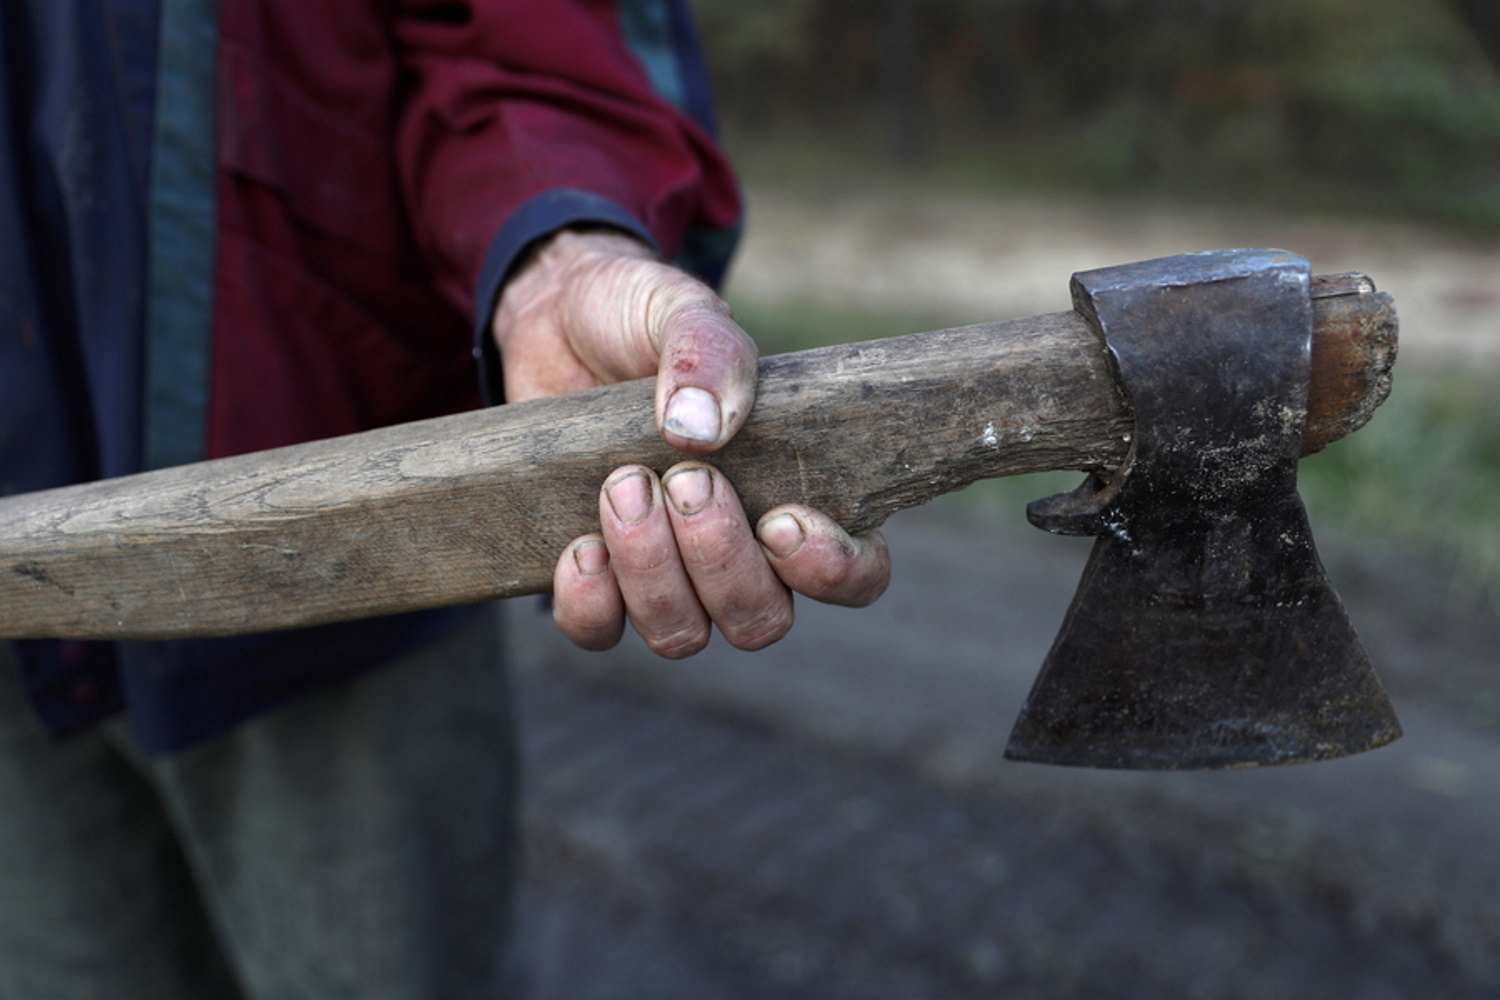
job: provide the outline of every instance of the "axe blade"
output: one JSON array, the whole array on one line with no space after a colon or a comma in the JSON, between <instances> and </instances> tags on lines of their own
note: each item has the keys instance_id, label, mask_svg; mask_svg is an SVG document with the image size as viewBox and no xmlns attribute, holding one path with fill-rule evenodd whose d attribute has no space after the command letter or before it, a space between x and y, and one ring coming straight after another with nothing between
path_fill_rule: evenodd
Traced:
<instances>
[{"instance_id":1,"label":"axe blade","mask_svg":"<svg viewBox=\"0 0 1500 1000\"><path fill-rule=\"evenodd\" d=\"M1316 553L1301 503L1292 495L1274 516L1253 521L1228 517L1213 523L1166 523L1155 538L1102 536L1096 542L1070 610L1010 738L1005 756L1014 760L1089 767L1139 769L1216 769L1324 760L1376 748L1398 738L1401 727Z\"/></svg>"},{"instance_id":2,"label":"axe blade","mask_svg":"<svg viewBox=\"0 0 1500 1000\"><path fill-rule=\"evenodd\" d=\"M1094 476L1076 492L1034 503L1027 512L1035 524L1058 533L1098 536L1069 613L1012 733L1006 756L1016 760L1131 769L1227 768L1326 759L1382 746L1401 734L1394 713L1317 555L1295 479L1307 409L1311 332L1310 271L1304 259L1280 251L1244 250L1185 255L1074 275L1074 302L1101 335L1135 417L1133 451L1108 482Z\"/></svg>"}]
</instances>

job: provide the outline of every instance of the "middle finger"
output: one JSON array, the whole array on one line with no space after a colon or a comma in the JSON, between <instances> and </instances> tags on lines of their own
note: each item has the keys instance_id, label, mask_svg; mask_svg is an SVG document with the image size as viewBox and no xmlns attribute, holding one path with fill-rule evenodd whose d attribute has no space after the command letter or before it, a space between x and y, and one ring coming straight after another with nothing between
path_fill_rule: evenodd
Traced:
<instances>
[{"instance_id":1,"label":"middle finger","mask_svg":"<svg viewBox=\"0 0 1500 1000\"><path fill-rule=\"evenodd\" d=\"M700 462L685 462L671 468L662 479L680 559L702 607L731 644L742 649L760 649L782 638L793 624L792 595L770 566L763 549L755 537L736 494L726 478L716 468Z\"/></svg>"}]
</instances>

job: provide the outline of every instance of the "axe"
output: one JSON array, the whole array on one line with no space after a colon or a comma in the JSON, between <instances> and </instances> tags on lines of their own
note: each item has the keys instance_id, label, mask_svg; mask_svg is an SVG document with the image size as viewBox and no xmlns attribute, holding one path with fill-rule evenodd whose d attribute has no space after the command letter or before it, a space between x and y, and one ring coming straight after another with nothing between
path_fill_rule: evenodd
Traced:
<instances>
[{"instance_id":1,"label":"axe","mask_svg":"<svg viewBox=\"0 0 1500 1000\"><path fill-rule=\"evenodd\" d=\"M1028 516L1047 530L1099 536L1085 578L1006 752L1015 759L1112 767L1224 767L1332 757L1378 746L1400 735L1392 710L1315 554L1295 488L1296 460L1361 427L1388 393L1397 337L1394 306L1363 274L1313 277L1305 260L1280 251L1245 250L1186 255L1074 275L1072 311L762 358L757 403L741 433L712 460L732 479L751 518L780 503L801 502L826 511L852 532L982 478L1069 468L1089 474L1078 492L1032 505ZM597 528L597 489L610 470L631 462L663 469L681 459L659 439L650 379L0 500L0 638L170 639L279 629L547 591L557 555L573 537Z\"/></svg>"}]
</instances>

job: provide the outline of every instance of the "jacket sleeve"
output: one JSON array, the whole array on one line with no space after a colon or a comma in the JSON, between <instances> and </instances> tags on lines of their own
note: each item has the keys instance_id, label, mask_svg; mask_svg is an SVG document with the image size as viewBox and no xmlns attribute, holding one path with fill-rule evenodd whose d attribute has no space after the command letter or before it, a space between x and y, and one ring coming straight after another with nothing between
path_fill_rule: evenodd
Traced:
<instances>
[{"instance_id":1,"label":"jacket sleeve","mask_svg":"<svg viewBox=\"0 0 1500 1000\"><path fill-rule=\"evenodd\" d=\"M394 30L405 77L398 135L398 162L413 229L445 295L474 317L478 330L485 330L498 288L517 256L533 240L568 224L590 222L618 226L645 238L669 259L713 243L728 249L740 218L739 192L731 169L716 145L704 109L701 67L682 0L472 0L468 3L401 0ZM728 254L704 268L714 281Z\"/></svg>"}]
</instances>

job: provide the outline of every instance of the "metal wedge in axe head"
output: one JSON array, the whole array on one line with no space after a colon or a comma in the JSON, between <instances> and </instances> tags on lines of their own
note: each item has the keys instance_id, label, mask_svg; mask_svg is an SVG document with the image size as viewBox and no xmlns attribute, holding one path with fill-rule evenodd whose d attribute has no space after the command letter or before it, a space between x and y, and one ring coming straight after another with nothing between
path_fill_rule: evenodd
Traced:
<instances>
[{"instance_id":1,"label":"metal wedge in axe head","mask_svg":"<svg viewBox=\"0 0 1500 1000\"><path fill-rule=\"evenodd\" d=\"M1393 710L1316 553L1295 480L1307 408L1313 320L1308 263L1281 251L1245 250L1186 255L1080 273L1073 277L1074 306L1102 335L1135 422L1131 452L1111 476L1092 475L1077 491L1033 503L1027 511L1032 522L1052 532L1098 536L1077 593L1009 741L1005 756L1015 760L1111 768L1162 769L1227 768L1332 758L1384 745L1401 734Z\"/></svg>"}]
</instances>

